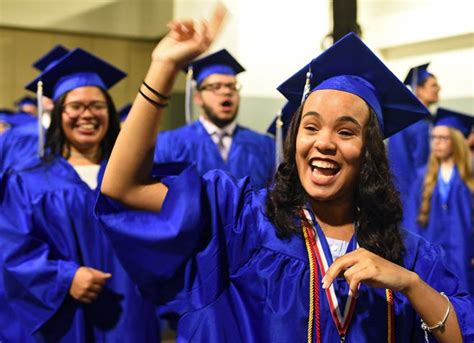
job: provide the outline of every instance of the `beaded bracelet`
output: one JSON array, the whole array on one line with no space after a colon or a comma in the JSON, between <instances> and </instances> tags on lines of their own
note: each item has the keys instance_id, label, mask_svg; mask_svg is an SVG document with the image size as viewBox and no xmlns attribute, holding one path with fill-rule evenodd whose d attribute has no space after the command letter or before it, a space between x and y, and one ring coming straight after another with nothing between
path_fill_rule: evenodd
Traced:
<instances>
[{"instance_id":1,"label":"beaded bracelet","mask_svg":"<svg viewBox=\"0 0 474 343\"><path fill-rule=\"evenodd\" d=\"M428 333L440 328L444 328L445 324L450 312L451 307L451 303L449 299L445 294L444 292L439 293L447 300L448 304L447 310L442 320L440 321L435 325L430 327L421 318L421 328L424 330L425 334L425 339L428 343Z\"/></svg>"},{"instance_id":2,"label":"beaded bracelet","mask_svg":"<svg viewBox=\"0 0 474 343\"><path fill-rule=\"evenodd\" d=\"M168 103L165 103L163 104L153 100L146 95L139 89L138 91L140 95L152 105L157 108L160 109L164 108L168 106Z\"/></svg>"},{"instance_id":3,"label":"beaded bracelet","mask_svg":"<svg viewBox=\"0 0 474 343\"><path fill-rule=\"evenodd\" d=\"M157 91L151 87L144 81L141 83L151 92L158 97L163 100L170 100L171 96L166 96Z\"/></svg>"}]
</instances>

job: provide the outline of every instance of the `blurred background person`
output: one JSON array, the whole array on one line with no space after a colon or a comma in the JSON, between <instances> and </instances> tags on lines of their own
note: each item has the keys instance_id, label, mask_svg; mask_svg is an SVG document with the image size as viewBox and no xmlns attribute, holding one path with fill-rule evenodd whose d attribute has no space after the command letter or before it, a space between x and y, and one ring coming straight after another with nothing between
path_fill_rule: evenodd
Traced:
<instances>
[{"instance_id":1,"label":"blurred background person","mask_svg":"<svg viewBox=\"0 0 474 343\"><path fill-rule=\"evenodd\" d=\"M405 205L405 227L424 237L432 243L443 247L446 255L444 261L449 269L458 277L464 287L474 294L474 284L468 281L474 267L471 261L474 249L473 230L474 209L473 211L474 179L471 161L471 155L466 139L474 122L474 117L439 107L431 133L431 152L428 165L425 169L419 171L418 178L409 192L409 200Z\"/></svg>"}]
</instances>

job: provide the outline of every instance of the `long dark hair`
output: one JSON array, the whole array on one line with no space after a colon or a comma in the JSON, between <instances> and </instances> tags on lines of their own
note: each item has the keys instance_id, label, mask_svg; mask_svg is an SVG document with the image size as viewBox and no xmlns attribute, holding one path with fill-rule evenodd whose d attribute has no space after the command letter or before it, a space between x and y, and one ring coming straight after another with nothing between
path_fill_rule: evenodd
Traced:
<instances>
[{"instance_id":1,"label":"long dark hair","mask_svg":"<svg viewBox=\"0 0 474 343\"><path fill-rule=\"evenodd\" d=\"M65 100L69 92L66 92L55 101L53 110L51 114L51 123L46 134L45 151L47 151L46 159L54 158L55 155L63 155L65 152L64 158L70 158L70 148L62 127L62 113ZM106 100L108 110L109 122L109 126L105 136L101 143L102 159L106 159L109 157L120 130L120 122L112 99L108 92L100 88L99 88Z\"/></svg>"},{"instance_id":2,"label":"long dark hair","mask_svg":"<svg viewBox=\"0 0 474 343\"><path fill-rule=\"evenodd\" d=\"M358 224L356 230L357 239L360 246L390 261L401 264L405 249L402 236L399 228L402 218L402 207L399 195L394 186L386 157L385 148L375 114L371 109L368 123L364 131L365 141L360 173L354 201L357 209L356 220ZM292 119L285 142L284 161L280 164L272 184L269 189L266 201L266 215L274 223L279 237L288 237L294 234L300 235L302 231L298 219L299 211L306 203L306 193L299 179L295 158L296 150L296 139L301 119L302 105Z\"/></svg>"}]
</instances>

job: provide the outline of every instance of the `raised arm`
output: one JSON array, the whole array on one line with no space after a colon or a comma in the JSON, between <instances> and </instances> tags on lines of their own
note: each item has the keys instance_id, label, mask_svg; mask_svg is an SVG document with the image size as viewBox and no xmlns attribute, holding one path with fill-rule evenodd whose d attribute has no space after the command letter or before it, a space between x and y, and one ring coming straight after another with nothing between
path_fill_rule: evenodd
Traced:
<instances>
[{"instance_id":1,"label":"raised arm","mask_svg":"<svg viewBox=\"0 0 474 343\"><path fill-rule=\"evenodd\" d=\"M208 49L219 31L227 11L223 5L218 4L209 22L203 21L197 24L190 20L177 20L168 24L170 31L159 43L153 51L150 66L145 78L140 90L143 94L138 94L134 102L126 122L116 142L105 172L101 189L102 193L129 206L141 209L156 211L160 210L166 196L167 189L164 184L152 181L151 175L154 147L164 106L171 91L178 73L184 66Z\"/></svg>"}]
</instances>

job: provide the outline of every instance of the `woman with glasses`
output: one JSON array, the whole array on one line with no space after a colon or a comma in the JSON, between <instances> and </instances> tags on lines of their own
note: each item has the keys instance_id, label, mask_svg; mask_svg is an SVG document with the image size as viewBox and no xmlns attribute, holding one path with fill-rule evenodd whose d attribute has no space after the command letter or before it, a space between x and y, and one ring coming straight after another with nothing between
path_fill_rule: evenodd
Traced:
<instances>
[{"instance_id":1,"label":"woman with glasses","mask_svg":"<svg viewBox=\"0 0 474 343\"><path fill-rule=\"evenodd\" d=\"M416 236L399 230L402 212L399 198L391 180L382 139L429 115L427 110L416 98L354 34L348 35L305 66L278 88L290 102L300 107L293 116L286 141L285 157L270 188L255 192L247 179L235 180L221 171L212 171L200 177L193 166L180 169L165 165L152 177L152 153L159 124L176 76L184 65L208 48L222 22L224 12L218 7L211 22L196 26L190 21L176 21L170 24L170 31L155 48L145 81L150 88L142 86L112 153L101 189L103 193L131 207L126 208L101 195L95 208L123 264L144 294L161 306L161 310L178 316L178 341L217 342L420 342L430 335L442 342L456 342L473 339L472 304L467 295L459 291L457 281L443 266L439 250Z\"/></svg>"},{"instance_id":2,"label":"woman with glasses","mask_svg":"<svg viewBox=\"0 0 474 343\"><path fill-rule=\"evenodd\" d=\"M404 223L406 227L422 236L432 243L443 247L445 254L445 262L447 266L460 280L462 286L474 295L474 280L469 281L469 277L474 273L474 255L473 224L474 212L473 208L474 180L470 153L466 139L470 132L474 121L473 117L439 107L431 133L431 152L427 167L419 171L419 176L410 193L410 198L405 210L405 216Z\"/></svg>"},{"instance_id":3,"label":"woman with glasses","mask_svg":"<svg viewBox=\"0 0 474 343\"><path fill-rule=\"evenodd\" d=\"M43 342L142 342L159 340L159 325L156 319L154 306L140 297L131 281L121 266L93 214L93 206L104 167L119 132L120 125L113 102L107 90L126 76L122 71L81 49L74 49L54 66L46 70L26 87L35 92L41 80L44 94L54 100L51 124L47 132L43 156L28 161L3 174L0 204L0 249L6 297L10 308L17 314L31 340Z\"/></svg>"}]
</instances>

